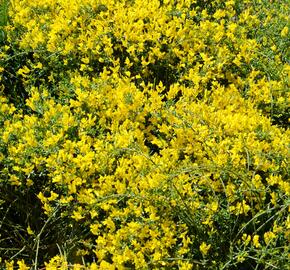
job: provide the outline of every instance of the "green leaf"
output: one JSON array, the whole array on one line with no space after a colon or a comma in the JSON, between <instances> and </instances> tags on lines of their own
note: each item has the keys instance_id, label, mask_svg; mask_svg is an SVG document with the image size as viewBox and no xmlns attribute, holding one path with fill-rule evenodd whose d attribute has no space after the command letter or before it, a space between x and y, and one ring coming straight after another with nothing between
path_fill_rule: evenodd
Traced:
<instances>
[{"instance_id":1,"label":"green leaf","mask_svg":"<svg viewBox=\"0 0 290 270\"><path fill-rule=\"evenodd\" d=\"M0 42L2 43L5 39L5 32L3 28L8 24L8 12L9 0L1 0L0 5Z\"/></svg>"}]
</instances>

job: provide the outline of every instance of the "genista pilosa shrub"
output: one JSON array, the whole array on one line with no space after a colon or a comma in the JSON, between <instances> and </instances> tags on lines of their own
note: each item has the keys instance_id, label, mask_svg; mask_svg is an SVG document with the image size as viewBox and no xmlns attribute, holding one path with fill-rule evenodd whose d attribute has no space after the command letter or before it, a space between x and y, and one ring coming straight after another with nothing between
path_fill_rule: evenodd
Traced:
<instances>
[{"instance_id":1,"label":"genista pilosa shrub","mask_svg":"<svg viewBox=\"0 0 290 270\"><path fill-rule=\"evenodd\" d=\"M0 266L6 269L153 269L286 269L289 262L290 221L289 214L289 121L289 39L286 1L215 1L143 1L95 1L18 0L10 2L9 21L0 54L1 89L0 106Z\"/></svg>"}]
</instances>

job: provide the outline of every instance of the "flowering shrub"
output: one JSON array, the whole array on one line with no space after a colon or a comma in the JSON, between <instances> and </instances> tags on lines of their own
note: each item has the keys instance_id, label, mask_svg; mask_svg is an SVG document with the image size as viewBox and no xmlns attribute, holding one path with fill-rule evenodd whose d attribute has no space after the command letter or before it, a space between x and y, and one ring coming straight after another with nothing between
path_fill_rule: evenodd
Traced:
<instances>
[{"instance_id":1,"label":"flowering shrub","mask_svg":"<svg viewBox=\"0 0 290 270\"><path fill-rule=\"evenodd\" d=\"M289 212L289 131L287 127L289 118L289 42L286 1L224 1L118 0L98 1L16 0L10 2L8 26L2 26L5 36L1 43L0 150L1 195L0 200L0 255L2 267L9 269L122 269L285 269L289 262L290 221Z\"/></svg>"}]
</instances>

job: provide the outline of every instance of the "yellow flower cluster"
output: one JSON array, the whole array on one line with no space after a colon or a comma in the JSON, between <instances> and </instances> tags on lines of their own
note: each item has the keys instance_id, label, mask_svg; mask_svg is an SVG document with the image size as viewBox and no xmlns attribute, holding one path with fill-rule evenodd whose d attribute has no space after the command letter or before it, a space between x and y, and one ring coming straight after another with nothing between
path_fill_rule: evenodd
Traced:
<instances>
[{"instance_id":1,"label":"yellow flower cluster","mask_svg":"<svg viewBox=\"0 0 290 270\"><path fill-rule=\"evenodd\" d=\"M98 1L94 0L13 0L10 11L11 25L6 27L8 48L1 46L0 145L0 185L25 196L31 196L39 202L42 220L34 221L30 214L24 222L24 232L32 243L47 239L53 226L67 226L66 235L52 243L56 248L39 259L36 255L41 249L34 244L22 250L35 257L25 258L27 265L36 266L39 260L46 269L234 269L235 264L244 268L266 264L279 268L285 261L276 259L278 249L289 253L289 200L290 190L288 166L289 150L289 130L284 127L289 94L285 89L289 83L289 63L283 53L284 43L263 40L255 29L276 23L270 8L261 18L256 12L256 6L249 1L127 0ZM273 57L278 75L272 75L264 57ZM259 55L268 42L274 42L268 56ZM279 38L286 42L288 27L281 25ZM15 80L17 99L9 94L13 84L9 83L8 78ZM56 254L67 247L68 242L73 246L67 254ZM5 254L6 267L12 269L13 264ZM20 269L29 269L20 259L18 263ZM12 60L17 62L14 69L10 67ZM287 19L282 12L279 16L282 21ZM263 7L263 1L256 1L258 6ZM16 254L22 258L22 251Z\"/></svg>"}]
</instances>

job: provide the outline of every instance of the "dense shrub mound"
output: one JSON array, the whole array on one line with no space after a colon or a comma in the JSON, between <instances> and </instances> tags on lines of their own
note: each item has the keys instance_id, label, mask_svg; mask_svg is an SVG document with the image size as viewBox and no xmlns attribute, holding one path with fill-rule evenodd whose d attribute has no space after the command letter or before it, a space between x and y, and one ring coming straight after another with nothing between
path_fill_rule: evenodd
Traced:
<instances>
[{"instance_id":1,"label":"dense shrub mound","mask_svg":"<svg viewBox=\"0 0 290 270\"><path fill-rule=\"evenodd\" d=\"M215 0L211 1L165 0L16 0L2 3L0 70L0 267L7 269L150 269L238 269L286 269L289 264L290 219L289 150L289 40L288 26L289 4L285 1L265 1Z\"/></svg>"}]
</instances>

